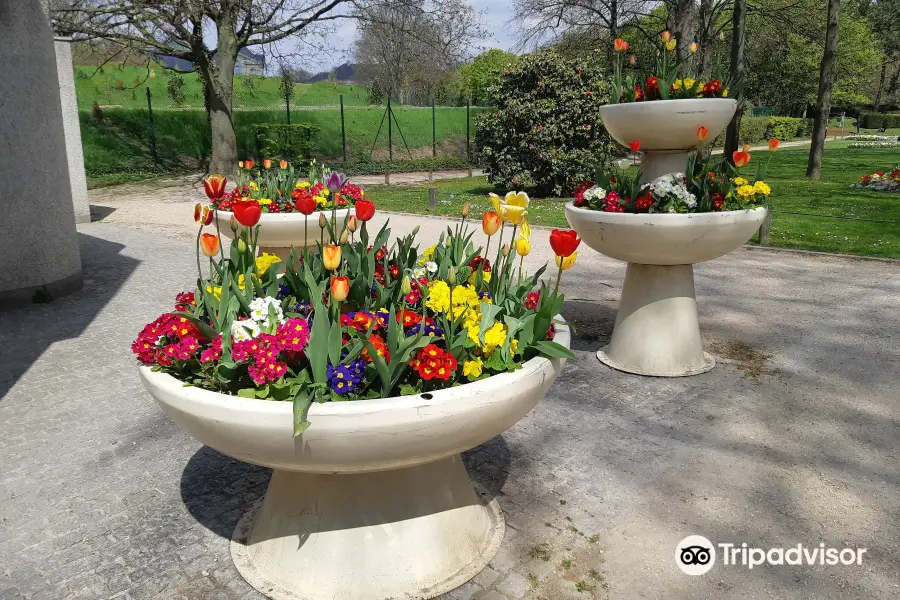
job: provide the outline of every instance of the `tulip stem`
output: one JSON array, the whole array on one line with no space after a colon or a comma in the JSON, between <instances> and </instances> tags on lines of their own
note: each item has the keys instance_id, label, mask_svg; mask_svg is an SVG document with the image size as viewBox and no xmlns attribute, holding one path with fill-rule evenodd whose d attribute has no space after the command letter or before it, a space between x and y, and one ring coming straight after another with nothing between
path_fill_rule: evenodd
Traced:
<instances>
[{"instance_id":1,"label":"tulip stem","mask_svg":"<svg viewBox=\"0 0 900 600\"><path fill-rule=\"evenodd\" d=\"M555 288L554 289L553 296L556 296L558 293L559 287L561 280L561 278L563 271L562 267L560 267L558 273L556 280ZM561 258L560 260L561 264L564 259L562 258Z\"/></svg>"},{"instance_id":2,"label":"tulip stem","mask_svg":"<svg viewBox=\"0 0 900 600\"><path fill-rule=\"evenodd\" d=\"M308 215L305 215L304 224L304 247L308 247Z\"/></svg>"},{"instance_id":3,"label":"tulip stem","mask_svg":"<svg viewBox=\"0 0 900 600\"><path fill-rule=\"evenodd\" d=\"M224 244L221 243L221 236L218 215L218 209L219 208L215 207L215 213L214 217L215 219L217 236L219 237L220 241L219 248L220 246L220 253L221 259L224 263L225 256L224 258Z\"/></svg>"},{"instance_id":4,"label":"tulip stem","mask_svg":"<svg viewBox=\"0 0 900 600\"><path fill-rule=\"evenodd\" d=\"M200 260L200 241L203 228L201 224L201 227L199 228L196 243L196 252L198 272L198 277L202 280L202 272Z\"/></svg>"},{"instance_id":5,"label":"tulip stem","mask_svg":"<svg viewBox=\"0 0 900 600\"><path fill-rule=\"evenodd\" d=\"M520 255L520 262L518 274L518 282L521 282L522 278L523 268L524 255Z\"/></svg>"}]
</instances>

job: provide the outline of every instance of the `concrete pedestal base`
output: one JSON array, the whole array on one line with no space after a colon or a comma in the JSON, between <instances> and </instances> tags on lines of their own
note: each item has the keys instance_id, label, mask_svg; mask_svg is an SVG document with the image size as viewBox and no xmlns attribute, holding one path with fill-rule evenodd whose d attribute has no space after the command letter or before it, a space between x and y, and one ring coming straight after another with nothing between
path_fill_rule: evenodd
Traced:
<instances>
[{"instance_id":1,"label":"concrete pedestal base","mask_svg":"<svg viewBox=\"0 0 900 600\"><path fill-rule=\"evenodd\" d=\"M655 179L667 174L679 172L684 173L690 153L685 151L648 151L642 153L640 165L641 173L641 183L643 184L652 182Z\"/></svg>"},{"instance_id":2,"label":"concrete pedestal base","mask_svg":"<svg viewBox=\"0 0 900 600\"><path fill-rule=\"evenodd\" d=\"M459 455L426 464L383 472L352 474L314 474L275 470L265 497L251 508L235 529L231 547L233 560L242 577L261 593L276 600L384 600L404 598L434 598L468 581L487 565L501 546L505 525L497 500L488 500L474 490Z\"/></svg>"},{"instance_id":3,"label":"concrete pedestal base","mask_svg":"<svg viewBox=\"0 0 900 600\"><path fill-rule=\"evenodd\" d=\"M672 377L694 375L708 371L714 367L715 360L703 351L698 321L692 265L662 266L628 263L614 330L610 344L596 354L600 361L618 370L643 375Z\"/></svg>"}]
</instances>

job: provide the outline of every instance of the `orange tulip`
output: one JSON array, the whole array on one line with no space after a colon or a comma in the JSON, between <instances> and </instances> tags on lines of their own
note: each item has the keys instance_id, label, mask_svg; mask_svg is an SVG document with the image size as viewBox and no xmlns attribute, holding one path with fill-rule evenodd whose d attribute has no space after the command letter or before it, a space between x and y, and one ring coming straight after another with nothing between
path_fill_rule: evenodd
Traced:
<instances>
[{"instance_id":1,"label":"orange tulip","mask_svg":"<svg viewBox=\"0 0 900 600\"><path fill-rule=\"evenodd\" d=\"M627 41L622 39L618 38L614 42L614 47L615 51L619 52L623 52L627 51L629 46Z\"/></svg>"},{"instance_id":2,"label":"orange tulip","mask_svg":"<svg viewBox=\"0 0 900 600\"><path fill-rule=\"evenodd\" d=\"M661 34L661 38L664 43L668 43L671 39L671 34L669 31L665 31Z\"/></svg>"},{"instance_id":3,"label":"orange tulip","mask_svg":"<svg viewBox=\"0 0 900 600\"><path fill-rule=\"evenodd\" d=\"M500 229L502 222L498 213L494 211L486 211L483 216L482 225L483 230L486 235L491 236L495 234Z\"/></svg>"},{"instance_id":4,"label":"orange tulip","mask_svg":"<svg viewBox=\"0 0 900 600\"><path fill-rule=\"evenodd\" d=\"M774 139L770 139L768 143L770 152L773 152L777 150L780 144L780 140L772 138Z\"/></svg>"},{"instance_id":5,"label":"orange tulip","mask_svg":"<svg viewBox=\"0 0 900 600\"><path fill-rule=\"evenodd\" d=\"M220 240L217 234L205 233L201 235L200 241L201 249L204 255L208 257L212 257L219 253L219 248Z\"/></svg>"},{"instance_id":6,"label":"orange tulip","mask_svg":"<svg viewBox=\"0 0 900 600\"><path fill-rule=\"evenodd\" d=\"M740 168L750 162L751 157L750 153L737 151L733 153L733 161L735 166Z\"/></svg>"},{"instance_id":7,"label":"orange tulip","mask_svg":"<svg viewBox=\"0 0 900 600\"><path fill-rule=\"evenodd\" d=\"M211 176L203 180L205 191L209 199L214 201L219 200L224 196L227 179L220 175L211 175Z\"/></svg>"},{"instance_id":8,"label":"orange tulip","mask_svg":"<svg viewBox=\"0 0 900 600\"><path fill-rule=\"evenodd\" d=\"M696 42L692 42L689 46L689 51L691 54L695 54L698 50L699 46Z\"/></svg>"},{"instance_id":9,"label":"orange tulip","mask_svg":"<svg viewBox=\"0 0 900 600\"><path fill-rule=\"evenodd\" d=\"M201 215L201 219L200 223L205 226L207 226L211 224L213 220L214 215L214 211L207 207L203 207Z\"/></svg>"},{"instance_id":10,"label":"orange tulip","mask_svg":"<svg viewBox=\"0 0 900 600\"><path fill-rule=\"evenodd\" d=\"M194 208L194 219L197 224L202 224L202 205L199 203L197 203Z\"/></svg>"},{"instance_id":11,"label":"orange tulip","mask_svg":"<svg viewBox=\"0 0 900 600\"><path fill-rule=\"evenodd\" d=\"M283 170L287 169L288 163L287 161L282 159L279 164L280 168Z\"/></svg>"},{"instance_id":12,"label":"orange tulip","mask_svg":"<svg viewBox=\"0 0 900 600\"><path fill-rule=\"evenodd\" d=\"M751 145L749 144L744 144L742 148L743 152L746 153L750 153L751 149Z\"/></svg>"},{"instance_id":13,"label":"orange tulip","mask_svg":"<svg viewBox=\"0 0 900 600\"><path fill-rule=\"evenodd\" d=\"M707 137L708 133L708 129L705 127L701 126L700 128L699 126L697 133L698 141L703 142Z\"/></svg>"},{"instance_id":14,"label":"orange tulip","mask_svg":"<svg viewBox=\"0 0 900 600\"><path fill-rule=\"evenodd\" d=\"M247 160L243 162L246 169L252 169L252 168L254 165L255 164L253 160Z\"/></svg>"},{"instance_id":15,"label":"orange tulip","mask_svg":"<svg viewBox=\"0 0 900 600\"><path fill-rule=\"evenodd\" d=\"M333 301L341 302L345 300L349 293L349 279L346 275L341 277L332 277L330 285L331 293L331 297Z\"/></svg>"},{"instance_id":16,"label":"orange tulip","mask_svg":"<svg viewBox=\"0 0 900 600\"><path fill-rule=\"evenodd\" d=\"M333 244L330 244L322 248L322 254L323 266L328 270L335 270L340 267L342 255L341 247Z\"/></svg>"},{"instance_id":17,"label":"orange tulip","mask_svg":"<svg viewBox=\"0 0 900 600\"><path fill-rule=\"evenodd\" d=\"M272 160L270 159L266 159L263 161L263 165L265 169L270 169L272 165Z\"/></svg>"}]
</instances>

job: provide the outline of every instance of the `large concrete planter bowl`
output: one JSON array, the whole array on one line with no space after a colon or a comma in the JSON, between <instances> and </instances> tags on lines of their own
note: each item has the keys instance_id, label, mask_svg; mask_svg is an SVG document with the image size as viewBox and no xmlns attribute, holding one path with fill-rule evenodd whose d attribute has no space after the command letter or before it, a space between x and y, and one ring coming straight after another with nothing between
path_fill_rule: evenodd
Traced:
<instances>
[{"instance_id":1,"label":"large concrete planter bowl","mask_svg":"<svg viewBox=\"0 0 900 600\"><path fill-rule=\"evenodd\" d=\"M611 344L597 352L599 360L616 369L636 374L656 376L686 376L706 372L715 366L714 358L703 351L699 328L692 265L725 255L746 242L759 228L767 213L766 207L737 211L686 214L648 214L610 213L579 208L569 203L565 209L568 222L588 246L605 255L628 263Z\"/></svg>"},{"instance_id":2,"label":"large concrete planter bowl","mask_svg":"<svg viewBox=\"0 0 900 600\"><path fill-rule=\"evenodd\" d=\"M605 105L599 109L604 127L615 140L627 148L632 141L640 141L642 154L641 162L642 182L648 182L667 173L684 172L689 152L698 145L698 129L705 126L708 130L707 140L712 140L722 132L731 120L737 105L735 100L726 98L708 98L704 99L666 100Z\"/></svg>"},{"instance_id":3,"label":"large concrete planter bowl","mask_svg":"<svg viewBox=\"0 0 900 600\"><path fill-rule=\"evenodd\" d=\"M330 211L316 212L308 216L308 230L306 227L307 217L301 213L262 213L259 223L260 227L258 244L261 252L267 252L278 256L286 261L290 254L291 247L296 248L298 253L305 247L314 248L320 239L319 215L324 214L327 219L331 219L333 213ZM216 211L219 231L228 238L233 238L234 234L229 224L234 213L227 211ZM342 228L345 217L349 214L350 209L340 209L335 212L338 228Z\"/></svg>"},{"instance_id":4,"label":"large concrete planter bowl","mask_svg":"<svg viewBox=\"0 0 900 600\"><path fill-rule=\"evenodd\" d=\"M180 427L204 444L237 459L275 469L267 491L238 524L232 539L232 557L241 575L258 590L273 599L334 600L374 600L432 598L462 585L485 567L497 551L503 538L504 520L496 500L476 491L469 479L458 453L490 440L522 419L543 397L563 367L564 360L535 358L513 373L501 374L481 381L423 395L312 405L309 416L312 426L295 439L292 435L291 403L245 399L185 386L173 377L140 367L141 379L155 400ZM568 348L570 340L568 327L557 324L557 341Z\"/></svg>"}]
</instances>

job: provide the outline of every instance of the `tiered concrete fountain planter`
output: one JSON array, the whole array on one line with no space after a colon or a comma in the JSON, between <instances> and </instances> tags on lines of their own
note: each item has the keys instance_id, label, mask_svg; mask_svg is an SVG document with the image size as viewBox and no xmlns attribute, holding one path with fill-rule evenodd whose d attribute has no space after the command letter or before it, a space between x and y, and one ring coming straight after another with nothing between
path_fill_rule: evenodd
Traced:
<instances>
[{"instance_id":1,"label":"tiered concrete fountain planter","mask_svg":"<svg viewBox=\"0 0 900 600\"><path fill-rule=\"evenodd\" d=\"M277 600L374 600L432 598L462 585L484 568L498 551L506 527L498 502L471 484L459 453L485 442L514 425L542 399L564 365L563 359L533 358L518 371L423 395L313 405L309 412L310 428L293 439L291 403L247 399L184 386L180 380L141 366L140 377L155 400L180 427L201 442L229 456L274 469L266 496L252 506L235 529L231 547L233 561L244 579L263 594ZM568 326L556 325L556 341L568 348L570 340Z\"/></svg>"},{"instance_id":2,"label":"tiered concrete fountain planter","mask_svg":"<svg viewBox=\"0 0 900 600\"><path fill-rule=\"evenodd\" d=\"M604 212L579 208L570 203L565 208L567 220L589 247L605 255L628 263L615 325L610 344L596 353L600 361L618 370L643 375L672 377L694 375L708 371L716 365L713 357L703 351L698 320L692 264L723 256L742 245L758 230L767 213L765 208L736 211L682 214L644 214ZM713 139L722 132L734 113L737 104L729 98L657 101L610 105L600 108L606 130L620 143L626 146L632 141L641 141L642 184L669 173L685 171L688 159L698 142L697 132L700 127L708 128L708 139Z\"/></svg>"},{"instance_id":3,"label":"tiered concrete fountain planter","mask_svg":"<svg viewBox=\"0 0 900 600\"><path fill-rule=\"evenodd\" d=\"M276 255L285 261L289 258L291 247L296 248L298 253L305 247L314 248L320 240L319 215L324 214L327 219L332 219L332 210L320 212L315 212L307 217L301 213L262 213L259 223L260 227L258 244L260 253L265 252ZM219 232L232 239L234 233L229 226L233 213L226 211L217 211ZM350 210L345 208L336 210L334 215L340 230ZM308 229L304 228L308 218ZM326 241L328 236L326 229Z\"/></svg>"}]
</instances>

